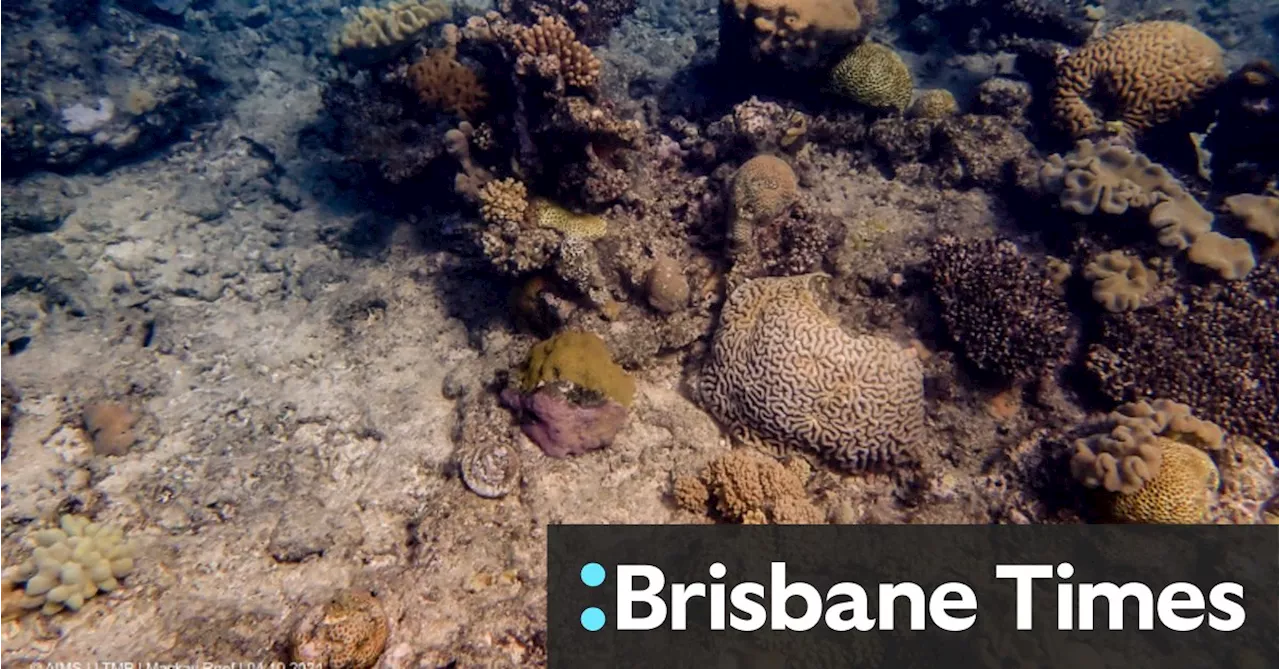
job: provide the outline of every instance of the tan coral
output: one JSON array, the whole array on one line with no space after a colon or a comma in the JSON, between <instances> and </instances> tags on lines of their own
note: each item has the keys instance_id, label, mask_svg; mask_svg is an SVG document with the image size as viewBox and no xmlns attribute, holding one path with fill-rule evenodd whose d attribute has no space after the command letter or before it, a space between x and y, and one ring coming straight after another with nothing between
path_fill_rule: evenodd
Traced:
<instances>
[{"instance_id":1,"label":"tan coral","mask_svg":"<svg viewBox=\"0 0 1280 669\"><path fill-rule=\"evenodd\" d=\"M1222 203L1231 214L1242 221L1247 229L1264 236L1270 241L1269 254L1275 256L1277 239L1280 235L1280 198L1251 194L1239 194L1225 198Z\"/></svg>"},{"instance_id":2,"label":"tan coral","mask_svg":"<svg viewBox=\"0 0 1280 669\"><path fill-rule=\"evenodd\" d=\"M770 457L745 450L735 450L711 462L699 477L717 511L726 520L747 524L770 522L781 524L817 524L823 522L823 514L810 502L804 487L804 480L792 470Z\"/></svg>"},{"instance_id":3,"label":"tan coral","mask_svg":"<svg viewBox=\"0 0 1280 669\"><path fill-rule=\"evenodd\" d=\"M836 65L830 76L830 85L833 92L863 105L876 109L892 109L902 113L911 102L913 90L913 79L910 70L897 53L887 46L868 41L858 46Z\"/></svg>"},{"instance_id":4,"label":"tan coral","mask_svg":"<svg viewBox=\"0 0 1280 669\"><path fill-rule=\"evenodd\" d=\"M491 224L513 224L520 225L524 223L529 204L526 186L521 182L512 178L488 181L480 189L479 194L482 219Z\"/></svg>"},{"instance_id":5,"label":"tan coral","mask_svg":"<svg viewBox=\"0 0 1280 669\"><path fill-rule=\"evenodd\" d=\"M317 607L299 621L291 636L291 660L326 667L342 667L346 669L369 669L375 665L385 649L389 633L387 618L378 600L369 592L361 590L348 590L340 593L322 607Z\"/></svg>"},{"instance_id":6,"label":"tan coral","mask_svg":"<svg viewBox=\"0 0 1280 669\"><path fill-rule=\"evenodd\" d=\"M877 0L721 0L722 44L731 39L727 32L742 36L747 57L756 62L774 63L795 70L805 70L830 64L831 58L844 51L864 35L878 12Z\"/></svg>"},{"instance_id":7,"label":"tan coral","mask_svg":"<svg viewBox=\"0 0 1280 669\"><path fill-rule=\"evenodd\" d=\"M520 27L514 31L514 43L521 52L534 59L547 58L554 59L559 73L566 85L586 90L594 89L599 81L601 63L587 46L578 41L572 28L560 16L542 16L534 26Z\"/></svg>"},{"instance_id":8,"label":"tan coral","mask_svg":"<svg viewBox=\"0 0 1280 669\"><path fill-rule=\"evenodd\" d=\"M908 115L915 118L938 119L949 117L958 113L959 107L954 95L947 89L928 89L920 91L908 111Z\"/></svg>"},{"instance_id":9,"label":"tan coral","mask_svg":"<svg viewBox=\"0 0 1280 669\"><path fill-rule=\"evenodd\" d=\"M1192 446L1166 438L1157 437L1153 442L1161 453L1162 465L1158 474L1137 491L1129 494L1113 494L1107 498L1108 513L1113 520L1129 523L1198 524L1205 521L1220 483L1220 474L1211 457L1205 452Z\"/></svg>"},{"instance_id":10,"label":"tan coral","mask_svg":"<svg viewBox=\"0 0 1280 669\"><path fill-rule=\"evenodd\" d=\"M1128 132L1137 133L1175 119L1204 98L1227 77L1222 49L1214 40L1189 25L1168 21L1152 21L1122 26L1090 41L1060 62L1050 106L1055 119L1064 130L1077 137L1104 130L1109 122L1121 122ZM1115 115L1105 115L1099 110L1107 110Z\"/></svg>"},{"instance_id":11,"label":"tan coral","mask_svg":"<svg viewBox=\"0 0 1280 669\"><path fill-rule=\"evenodd\" d=\"M1155 287L1155 274L1139 259L1120 250L1097 255L1085 268L1084 273L1085 278L1093 281L1093 297L1109 311L1116 312L1136 309L1141 303L1142 299Z\"/></svg>"},{"instance_id":12,"label":"tan coral","mask_svg":"<svg viewBox=\"0 0 1280 669\"><path fill-rule=\"evenodd\" d=\"M432 50L409 67L407 71L409 82L424 104L434 109L439 109L468 118L480 111L487 103L487 94L474 70L457 61L455 50L451 47Z\"/></svg>"},{"instance_id":13,"label":"tan coral","mask_svg":"<svg viewBox=\"0 0 1280 669\"><path fill-rule=\"evenodd\" d=\"M590 240L598 239L606 234L608 228L606 220L599 216L588 214L578 214L548 200L540 198L535 198L532 203L534 219L539 226L556 230L571 238Z\"/></svg>"},{"instance_id":14,"label":"tan coral","mask_svg":"<svg viewBox=\"0 0 1280 669\"><path fill-rule=\"evenodd\" d=\"M1149 403L1144 401L1122 405L1110 414L1103 431L1078 440L1074 444L1075 451L1070 464L1073 476L1086 487L1128 494L1135 493L1161 473L1163 450L1156 437L1174 440L1204 450L1221 449L1225 437L1218 426L1195 418L1187 405L1161 399Z\"/></svg>"},{"instance_id":15,"label":"tan coral","mask_svg":"<svg viewBox=\"0 0 1280 669\"><path fill-rule=\"evenodd\" d=\"M439 0L400 0L383 7L359 7L355 14L343 27L333 46L333 53L338 54L350 50L360 50L393 48L407 43L432 24L446 18L450 13L449 7Z\"/></svg>"},{"instance_id":16,"label":"tan coral","mask_svg":"<svg viewBox=\"0 0 1280 669\"><path fill-rule=\"evenodd\" d=\"M753 224L766 222L778 216L795 203L798 195L798 180L792 168L786 161L771 155L759 155L747 161L740 167L733 180L731 191L731 237L736 247L748 244Z\"/></svg>"},{"instance_id":17,"label":"tan coral","mask_svg":"<svg viewBox=\"0 0 1280 669\"><path fill-rule=\"evenodd\" d=\"M754 279L739 286L725 303L709 356L698 381L697 396L701 404L739 439L774 446L789 446L812 451L846 469L855 470L894 465L920 438L924 425L923 368L915 351L886 338L867 335L850 336L820 308L813 288L825 276L813 274L790 277Z\"/></svg>"}]
</instances>

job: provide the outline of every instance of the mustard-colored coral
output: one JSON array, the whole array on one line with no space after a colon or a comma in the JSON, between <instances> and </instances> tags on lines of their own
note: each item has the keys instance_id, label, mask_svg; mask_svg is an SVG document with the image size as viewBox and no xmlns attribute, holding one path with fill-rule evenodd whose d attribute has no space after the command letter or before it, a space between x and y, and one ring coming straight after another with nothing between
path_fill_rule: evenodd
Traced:
<instances>
[{"instance_id":1,"label":"mustard-colored coral","mask_svg":"<svg viewBox=\"0 0 1280 669\"><path fill-rule=\"evenodd\" d=\"M783 524L817 524L824 521L823 514L809 499L805 489L805 480L794 470L765 455L739 448L710 462L699 478L716 512L727 521L748 524L772 523Z\"/></svg>"},{"instance_id":2,"label":"mustard-colored coral","mask_svg":"<svg viewBox=\"0 0 1280 669\"><path fill-rule=\"evenodd\" d=\"M798 180L793 170L786 161L771 155L759 155L749 160L740 167L733 180L731 192L731 236L735 245L748 244L752 224L766 222L780 215L795 203L798 195Z\"/></svg>"},{"instance_id":3,"label":"mustard-colored coral","mask_svg":"<svg viewBox=\"0 0 1280 669\"><path fill-rule=\"evenodd\" d=\"M1074 446L1075 451L1070 464L1073 476L1086 487L1127 494L1135 493L1159 475L1162 467L1163 449L1156 437L1174 440L1204 450L1221 449L1225 437L1217 425L1195 418L1187 405L1161 399L1149 403L1145 401L1123 405L1110 414L1102 432L1077 440Z\"/></svg>"},{"instance_id":4,"label":"mustard-colored coral","mask_svg":"<svg viewBox=\"0 0 1280 669\"><path fill-rule=\"evenodd\" d=\"M1176 118L1207 96L1227 76L1222 49L1214 40L1189 25L1168 21L1152 21L1121 26L1100 37L1091 40L1060 63L1050 105L1054 118L1064 130L1077 137L1104 130L1108 122L1122 122L1127 132L1138 133Z\"/></svg>"},{"instance_id":5,"label":"mustard-colored coral","mask_svg":"<svg viewBox=\"0 0 1280 669\"><path fill-rule=\"evenodd\" d=\"M482 219L491 224L513 224L520 225L524 223L529 205L526 186L521 182L512 178L488 181L480 188L479 195Z\"/></svg>"},{"instance_id":6,"label":"mustard-colored coral","mask_svg":"<svg viewBox=\"0 0 1280 669\"><path fill-rule=\"evenodd\" d=\"M1122 251L1114 251L1109 253L1100 254L1084 268L1084 276L1093 282L1092 296L1109 311L1116 312L1136 309L1144 298L1155 286L1155 275L1141 260Z\"/></svg>"},{"instance_id":7,"label":"mustard-colored coral","mask_svg":"<svg viewBox=\"0 0 1280 669\"><path fill-rule=\"evenodd\" d=\"M599 81L601 64L589 47L578 41L572 28L559 16L542 16L534 26L522 26L514 31L514 41L517 48L524 54L535 59L554 58L560 75L568 86L586 90L594 89Z\"/></svg>"},{"instance_id":8,"label":"mustard-colored coral","mask_svg":"<svg viewBox=\"0 0 1280 669\"><path fill-rule=\"evenodd\" d=\"M389 627L386 616L378 600L370 592L359 590L347 590L338 594L324 606L313 611L298 622L291 636L291 660L318 666L351 669L369 669L375 665L384 651L389 635Z\"/></svg>"},{"instance_id":9,"label":"mustard-colored coral","mask_svg":"<svg viewBox=\"0 0 1280 669\"><path fill-rule=\"evenodd\" d=\"M1195 524L1204 522L1220 482L1219 472L1211 457L1205 452L1192 446L1166 438L1155 438L1155 447L1161 451L1162 463L1159 473L1138 491L1128 494L1112 494L1106 499L1107 509L1113 520L1130 523Z\"/></svg>"},{"instance_id":10,"label":"mustard-colored coral","mask_svg":"<svg viewBox=\"0 0 1280 669\"><path fill-rule=\"evenodd\" d=\"M60 518L59 528L33 531L27 539L35 546L31 558L6 570L3 576L5 588L11 592L5 607L5 616L12 617L28 610L39 609L44 615L53 615L65 609L77 611L90 599L100 592L112 592L119 586L118 579L124 578L133 570L136 545L131 541L124 541L122 529L91 522L87 518L68 514ZM15 586L24 584L20 594ZM16 606L7 605L15 598Z\"/></svg>"},{"instance_id":11,"label":"mustard-colored coral","mask_svg":"<svg viewBox=\"0 0 1280 669\"><path fill-rule=\"evenodd\" d=\"M432 24L446 18L450 13L449 7L439 0L399 0L384 7L363 6L357 9L355 14L343 27L333 46L333 52L338 55L347 50L380 49L394 47L407 43Z\"/></svg>"},{"instance_id":12,"label":"mustard-colored coral","mask_svg":"<svg viewBox=\"0 0 1280 669\"><path fill-rule=\"evenodd\" d=\"M522 389L529 393L545 383L564 381L570 382L582 389L603 395L629 408L635 395L635 381L623 368L615 363L607 346L599 336L589 332L568 331L533 346L524 366L520 371L519 378Z\"/></svg>"},{"instance_id":13,"label":"mustard-colored coral","mask_svg":"<svg viewBox=\"0 0 1280 669\"><path fill-rule=\"evenodd\" d=\"M879 109L893 109L903 112L911 102L913 87L912 75L908 67L893 49L877 43L867 41L858 46L836 65L830 76L830 88L837 94L869 107Z\"/></svg>"},{"instance_id":14,"label":"mustard-colored coral","mask_svg":"<svg viewBox=\"0 0 1280 669\"><path fill-rule=\"evenodd\" d=\"M571 238L591 240L602 237L606 234L608 226L605 219L596 215L575 213L557 204L541 198L535 198L532 204L534 211L534 219L539 226L556 230Z\"/></svg>"},{"instance_id":15,"label":"mustard-colored coral","mask_svg":"<svg viewBox=\"0 0 1280 669\"><path fill-rule=\"evenodd\" d=\"M1266 237L1271 243L1269 250L1271 256L1275 254L1277 240L1280 235L1280 199L1275 197L1250 194L1239 194L1225 198L1222 203L1231 214L1242 221L1247 229Z\"/></svg>"},{"instance_id":16,"label":"mustard-colored coral","mask_svg":"<svg viewBox=\"0 0 1280 669\"><path fill-rule=\"evenodd\" d=\"M915 350L883 337L848 334L820 308L814 290L824 275L805 275L751 280L738 287L725 303L708 359L697 383L697 400L740 440L771 446L789 446L812 451L847 470L862 470L894 465L918 439L924 426L923 367Z\"/></svg>"},{"instance_id":17,"label":"mustard-colored coral","mask_svg":"<svg viewBox=\"0 0 1280 669\"><path fill-rule=\"evenodd\" d=\"M451 47L432 50L412 64L407 71L408 79L419 98L425 105L464 117L472 116L482 109L487 101L487 93L475 72L470 68L457 61L455 49Z\"/></svg>"},{"instance_id":18,"label":"mustard-colored coral","mask_svg":"<svg viewBox=\"0 0 1280 669\"><path fill-rule=\"evenodd\" d=\"M722 34L722 49L731 33L744 41L745 55L753 61L777 64L793 70L805 70L829 64L831 57L841 53L863 36L878 12L877 0L721 0Z\"/></svg>"},{"instance_id":19,"label":"mustard-colored coral","mask_svg":"<svg viewBox=\"0 0 1280 669\"><path fill-rule=\"evenodd\" d=\"M960 110L954 95L947 89L927 89L919 92L909 110L908 115L916 118L939 119L954 115Z\"/></svg>"}]
</instances>

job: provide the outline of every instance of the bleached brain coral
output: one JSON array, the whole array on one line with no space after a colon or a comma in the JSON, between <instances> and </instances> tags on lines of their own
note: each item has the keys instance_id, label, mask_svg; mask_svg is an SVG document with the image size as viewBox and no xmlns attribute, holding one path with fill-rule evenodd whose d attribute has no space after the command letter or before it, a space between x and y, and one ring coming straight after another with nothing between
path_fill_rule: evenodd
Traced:
<instances>
[{"instance_id":1,"label":"bleached brain coral","mask_svg":"<svg viewBox=\"0 0 1280 669\"><path fill-rule=\"evenodd\" d=\"M132 541L125 541L119 528L93 523L83 516L63 515L58 529L37 530L28 537L35 546L32 557L6 571L3 578L7 586L24 585L18 605L20 609L38 609L47 616L65 610L78 611L86 601L100 592L111 592L119 586L118 579L125 577L133 570L136 547Z\"/></svg>"},{"instance_id":2,"label":"bleached brain coral","mask_svg":"<svg viewBox=\"0 0 1280 669\"><path fill-rule=\"evenodd\" d=\"M726 301L708 360L698 382L698 399L705 408L740 438L773 446L787 446L810 450L846 469L857 470L892 464L918 440L924 424L923 369L916 352L884 337L847 335L820 307L812 289L823 275L814 274L791 277L755 279L744 283Z\"/></svg>"},{"instance_id":3,"label":"bleached brain coral","mask_svg":"<svg viewBox=\"0 0 1280 669\"><path fill-rule=\"evenodd\" d=\"M1057 122L1072 135L1081 136L1102 130L1108 122L1120 121L1132 132L1138 132L1175 119L1207 96L1227 76L1222 49L1214 40L1189 25L1168 21L1152 21L1121 26L1070 54L1061 62L1050 105Z\"/></svg>"}]
</instances>

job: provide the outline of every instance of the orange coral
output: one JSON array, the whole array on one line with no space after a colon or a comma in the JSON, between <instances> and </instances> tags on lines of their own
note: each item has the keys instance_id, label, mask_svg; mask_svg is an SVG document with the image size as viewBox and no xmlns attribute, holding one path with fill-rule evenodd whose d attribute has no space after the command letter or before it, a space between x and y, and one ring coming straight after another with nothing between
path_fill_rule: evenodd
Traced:
<instances>
[{"instance_id":1,"label":"orange coral","mask_svg":"<svg viewBox=\"0 0 1280 669\"><path fill-rule=\"evenodd\" d=\"M408 74L409 81L423 103L433 108L440 109L464 117L471 117L482 109L487 101L487 94L479 78L474 71L456 60L454 48L441 48L432 50L409 67Z\"/></svg>"},{"instance_id":2,"label":"orange coral","mask_svg":"<svg viewBox=\"0 0 1280 669\"><path fill-rule=\"evenodd\" d=\"M589 47L578 41L572 28L559 16L542 16L534 26L519 27L514 34L514 43L522 53L539 61L554 59L560 75L566 85L587 90L594 89L599 80L601 64Z\"/></svg>"}]
</instances>

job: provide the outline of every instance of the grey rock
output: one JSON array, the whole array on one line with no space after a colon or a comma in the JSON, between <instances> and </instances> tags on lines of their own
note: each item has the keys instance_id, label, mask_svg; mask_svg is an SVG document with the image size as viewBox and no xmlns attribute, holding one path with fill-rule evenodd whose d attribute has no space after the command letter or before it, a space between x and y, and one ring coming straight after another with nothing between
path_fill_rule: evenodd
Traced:
<instances>
[{"instance_id":1,"label":"grey rock","mask_svg":"<svg viewBox=\"0 0 1280 669\"><path fill-rule=\"evenodd\" d=\"M226 210L226 203L217 186L209 181L201 179L194 179L183 183L178 192L176 203L178 210L206 221L215 220L223 216Z\"/></svg>"},{"instance_id":2,"label":"grey rock","mask_svg":"<svg viewBox=\"0 0 1280 669\"><path fill-rule=\"evenodd\" d=\"M58 229L69 215L75 211L75 205L67 194L77 192L64 177L45 173L35 175L16 184L4 183L3 188L3 229L6 234L18 231L37 233L49 232Z\"/></svg>"},{"instance_id":3,"label":"grey rock","mask_svg":"<svg viewBox=\"0 0 1280 669\"><path fill-rule=\"evenodd\" d=\"M326 521L322 513L323 507L319 500L299 498L290 502L280 514L280 518L269 543L268 550L273 559L279 562L299 562L313 555L322 555L334 545L335 531L331 523Z\"/></svg>"}]
</instances>

